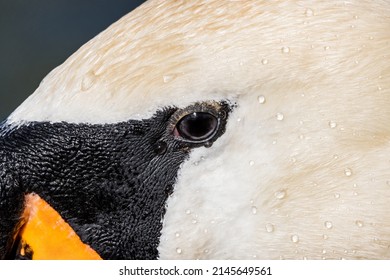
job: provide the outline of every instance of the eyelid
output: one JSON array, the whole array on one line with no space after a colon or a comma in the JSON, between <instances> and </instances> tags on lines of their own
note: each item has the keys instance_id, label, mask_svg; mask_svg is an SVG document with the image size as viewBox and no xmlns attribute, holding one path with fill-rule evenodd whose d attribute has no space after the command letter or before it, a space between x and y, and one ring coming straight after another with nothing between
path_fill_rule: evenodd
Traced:
<instances>
[{"instance_id":1,"label":"eyelid","mask_svg":"<svg viewBox=\"0 0 390 280\"><path fill-rule=\"evenodd\" d=\"M176 125L173 133L176 139L177 139L184 142L191 143L201 144L210 140L216 135L219 129L221 123L219 117L211 113L208 112L193 112L186 115L182 118L179 121ZM208 120L211 120L215 126L213 126L213 128L197 139L196 140L197 137L193 135L185 135L187 131L185 130L187 129L182 130L180 129L181 127L181 123L187 119L187 117L190 117L195 113L194 117L201 115L200 118L201 120L203 116L203 121L205 120L204 116L207 115ZM199 118L197 121L199 122Z\"/></svg>"},{"instance_id":2,"label":"eyelid","mask_svg":"<svg viewBox=\"0 0 390 280\"><path fill-rule=\"evenodd\" d=\"M180 109L172 107L172 112L169 117L168 123L165 132L164 141L174 141L176 148L182 149L189 151L190 149L202 146L210 148L219 137L225 133L228 118L233 109L237 106L234 102L227 100L220 100L218 101L206 101L193 104L185 108ZM218 122L215 130L211 136L198 141L197 140L193 141L191 139L183 138L179 130L176 129L180 120L185 116L195 112L200 112L212 114Z\"/></svg>"},{"instance_id":3,"label":"eyelid","mask_svg":"<svg viewBox=\"0 0 390 280\"><path fill-rule=\"evenodd\" d=\"M168 132L170 132L170 134L174 134L174 131L176 126L181 119L187 115L196 112L203 112L213 114L218 120L220 116L221 105L217 102L213 101L211 102L196 103L187 107L183 109L178 109L171 117L168 126Z\"/></svg>"}]
</instances>

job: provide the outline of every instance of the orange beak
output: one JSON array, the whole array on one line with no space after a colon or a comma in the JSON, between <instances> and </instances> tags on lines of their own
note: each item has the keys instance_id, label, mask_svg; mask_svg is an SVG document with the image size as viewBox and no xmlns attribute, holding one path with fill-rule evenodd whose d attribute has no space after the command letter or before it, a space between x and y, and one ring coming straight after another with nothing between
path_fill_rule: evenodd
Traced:
<instances>
[{"instance_id":1,"label":"orange beak","mask_svg":"<svg viewBox=\"0 0 390 280\"><path fill-rule=\"evenodd\" d=\"M25 207L22 218L22 225L17 235L17 239L20 240L18 245L17 254L22 257L35 259L48 260L79 260L83 259L96 260L102 259L90 246L84 244L68 223L66 223L56 210L55 210L45 201L36 194L26 194Z\"/></svg>"}]
</instances>

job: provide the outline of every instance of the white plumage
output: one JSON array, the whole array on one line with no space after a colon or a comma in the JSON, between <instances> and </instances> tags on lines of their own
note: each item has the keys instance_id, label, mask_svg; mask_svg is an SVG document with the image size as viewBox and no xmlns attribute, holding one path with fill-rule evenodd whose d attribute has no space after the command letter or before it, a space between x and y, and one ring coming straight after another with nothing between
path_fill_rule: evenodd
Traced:
<instances>
[{"instance_id":1,"label":"white plumage","mask_svg":"<svg viewBox=\"0 0 390 280\"><path fill-rule=\"evenodd\" d=\"M229 119L226 132L212 147L196 149L181 168L173 196L169 197L159 249L161 258L276 259L282 258L295 259L349 258L390 259L390 214L388 207L390 196L390 1L209 1L149 1L92 40L46 77L35 93L11 115L7 122L15 125L32 121L107 123L150 117L159 108L171 105L183 107L196 102L211 100L229 100L237 105Z\"/></svg>"}]
</instances>

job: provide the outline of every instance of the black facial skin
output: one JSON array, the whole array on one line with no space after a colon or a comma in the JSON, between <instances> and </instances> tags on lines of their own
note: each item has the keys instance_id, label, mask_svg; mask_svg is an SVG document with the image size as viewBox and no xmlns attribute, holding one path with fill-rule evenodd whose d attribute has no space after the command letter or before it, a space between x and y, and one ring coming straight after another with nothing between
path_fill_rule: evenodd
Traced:
<instances>
[{"instance_id":1,"label":"black facial skin","mask_svg":"<svg viewBox=\"0 0 390 280\"><path fill-rule=\"evenodd\" d=\"M114 124L98 125L36 122L10 129L0 125L0 258L18 258L15 254L14 233L17 228L23 208L25 194L36 193L53 207L75 231L84 243L88 244L104 259L158 259L159 238L162 227L161 221L165 213L166 200L172 192L180 166L193 148L210 145L224 133L227 116L231 109L227 103L221 102L215 110L220 123L217 132L207 141L195 143L174 137L172 119L180 110L176 108L168 108L157 112L152 118L140 121L135 120ZM191 113L191 107L185 109Z\"/></svg>"}]
</instances>

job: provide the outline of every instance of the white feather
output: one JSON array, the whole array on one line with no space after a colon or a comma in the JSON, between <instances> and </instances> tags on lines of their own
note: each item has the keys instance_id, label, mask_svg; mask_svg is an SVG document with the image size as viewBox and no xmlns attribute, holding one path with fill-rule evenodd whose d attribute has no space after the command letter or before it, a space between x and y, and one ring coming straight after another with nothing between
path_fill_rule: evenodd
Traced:
<instances>
[{"instance_id":1,"label":"white feather","mask_svg":"<svg viewBox=\"0 0 390 280\"><path fill-rule=\"evenodd\" d=\"M390 125L390 1L210 1L150 1L112 26L87 44L47 77L36 91L9 119L9 123L18 124L31 121L56 121L106 123L149 117L158 109L170 105L184 107L194 102L227 99L238 103L229 120L226 133L210 148L196 149L181 168L174 194L169 200L159 249L161 258L246 258L277 259L366 258L373 259L390 258L390 185Z\"/></svg>"}]
</instances>

